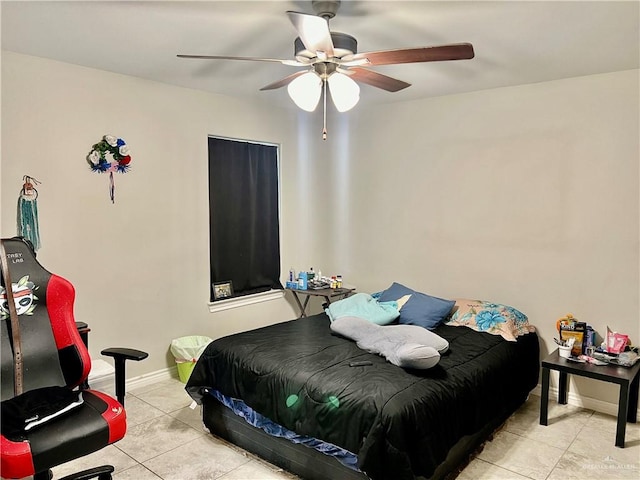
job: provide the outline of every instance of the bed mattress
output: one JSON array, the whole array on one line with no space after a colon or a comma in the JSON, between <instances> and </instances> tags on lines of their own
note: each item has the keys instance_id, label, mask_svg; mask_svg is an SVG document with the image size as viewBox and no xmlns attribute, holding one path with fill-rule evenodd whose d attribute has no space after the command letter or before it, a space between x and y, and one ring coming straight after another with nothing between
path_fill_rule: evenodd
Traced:
<instances>
[{"instance_id":1,"label":"bed mattress","mask_svg":"<svg viewBox=\"0 0 640 480\"><path fill-rule=\"evenodd\" d=\"M452 447L462 438L480 431L487 425L515 410L537 384L539 371L539 348L536 333L519 336L517 342L508 342L498 336L477 332L465 327L439 326L435 332L449 341L450 347L437 366L428 370L405 370L360 349L352 341L330 333L328 316L319 314L221 338L212 342L201 356L187 384L187 391L200 402L206 389L213 389L228 397L240 399L250 408L289 430L333 444L357 455L357 467L372 479L412 479L417 476L430 477ZM367 360L371 365L350 366L353 362Z\"/></svg>"}]
</instances>

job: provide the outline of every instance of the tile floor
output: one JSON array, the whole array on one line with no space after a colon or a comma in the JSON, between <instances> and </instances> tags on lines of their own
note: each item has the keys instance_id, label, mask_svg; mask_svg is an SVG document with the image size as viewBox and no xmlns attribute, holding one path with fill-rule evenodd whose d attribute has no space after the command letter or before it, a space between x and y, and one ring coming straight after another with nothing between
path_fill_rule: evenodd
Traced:
<instances>
[{"instance_id":1,"label":"tile floor","mask_svg":"<svg viewBox=\"0 0 640 480\"><path fill-rule=\"evenodd\" d=\"M128 432L123 440L89 456L54 468L54 478L59 478L69 473L101 464L109 463L115 466L114 480L290 480L298 478L204 432L200 417L200 408L190 409L191 400L184 390L184 384L172 379L128 392L125 402L128 414ZM494 479L499 480L551 480L592 479L605 480L640 479L640 423L627 425L626 448L622 449L614 447L615 417L568 405L549 404L549 426L538 425L539 397L532 395L483 449L458 476L458 480Z\"/></svg>"}]
</instances>

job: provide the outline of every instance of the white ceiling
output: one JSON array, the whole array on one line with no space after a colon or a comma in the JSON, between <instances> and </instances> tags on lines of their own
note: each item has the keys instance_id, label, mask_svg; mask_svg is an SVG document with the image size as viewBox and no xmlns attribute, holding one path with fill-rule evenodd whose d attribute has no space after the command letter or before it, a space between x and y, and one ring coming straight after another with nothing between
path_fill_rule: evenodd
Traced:
<instances>
[{"instance_id":1,"label":"white ceiling","mask_svg":"<svg viewBox=\"0 0 640 480\"><path fill-rule=\"evenodd\" d=\"M640 68L640 1L588 1L378 1L344 0L337 15L330 23L330 30L347 33L357 38L359 52L469 42L474 45L476 56L471 60L385 66L371 69L413 84L403 91L392 93L362 85L361 101L372 103L400 101L594 74ZM297 68L274 63L235 61L178 59L175 54L229 55L291 59L296 32L285 14L287 10L313 14L310 1L21 1L1 2L2 49L215 93L258 98L285 106L293 105L283 89L260 92L261 87L295 72Z\"/></svg>"}]
</instances>

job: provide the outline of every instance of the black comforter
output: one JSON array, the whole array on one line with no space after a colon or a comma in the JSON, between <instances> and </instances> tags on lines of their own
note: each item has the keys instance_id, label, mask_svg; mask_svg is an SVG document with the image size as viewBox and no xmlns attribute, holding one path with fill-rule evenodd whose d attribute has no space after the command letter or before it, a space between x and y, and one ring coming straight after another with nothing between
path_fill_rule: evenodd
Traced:
<instances>
[{"instance_id":1,"label":"black comforter","mask_svg":"<svg viewBox=\"0 0 640 480\"><path fill-rule=\"evenodd\" d=\"M185 388L199 402L203 386L215 389L227 396L242 399L251 408L290 430L335 444L357 454L359 468L373 479L409 479L417 475L429 477L446 456L448 451L462 436L472 434L494 419L512 412L537 384L539 369L539 349L537 335L533 333L519 337L518 342L508 342L498 336L476 332L466 327L439 326L435 332L449 341L451 347L436 367L428 370L405 370L389 363L384 358L362 351L351 341L330 333L328 316L321 314L225 337L210 343L198 362ZM369 360L373 364L366 366L348 366L352 361Z\"/></svg>"}]
</instances>

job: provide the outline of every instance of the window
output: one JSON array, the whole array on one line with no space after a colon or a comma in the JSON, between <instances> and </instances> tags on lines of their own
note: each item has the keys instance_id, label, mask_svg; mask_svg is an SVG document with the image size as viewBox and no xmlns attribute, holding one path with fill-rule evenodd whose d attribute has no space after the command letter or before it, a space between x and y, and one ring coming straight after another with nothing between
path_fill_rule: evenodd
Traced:
<instances>
[{"instance_id":1,"label":"window","mask_svg":"<svg viewBox=\"0 0 640 480\"><path fill-rule=\"evenodd\" d=\"M283 288L280 282L279 200L278 146L209 136L208 141L209 169L210 245L210 302Z\"/></svg>"}]
</instances>

